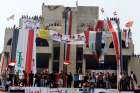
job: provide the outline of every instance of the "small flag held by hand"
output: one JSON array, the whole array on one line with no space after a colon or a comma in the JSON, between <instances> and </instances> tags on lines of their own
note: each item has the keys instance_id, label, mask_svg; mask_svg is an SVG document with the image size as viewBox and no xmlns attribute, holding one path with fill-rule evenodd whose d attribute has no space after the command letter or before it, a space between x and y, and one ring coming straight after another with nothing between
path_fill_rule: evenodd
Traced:
<instances>
[{"instance_id":1,"label":"small flag held by hand","mask_svg":"<svg viewBox=\"0 0 140 93\"><path fill-rule=\"evenodd\" d=\"M101 13L103 14L104 13L104 9L102 7L101 9Z\"/></svg>"},{"instance_id":2,"label":"small flag held by hand","mask_svg":"<svg viewBox=\"0 0 140 93\"><path fill-rule=\"evenodd\" d=\"M114 16L117 16L117 12L115 10L113 13Z\"/></svg>"},{"instance_id":3,"label":"small flag held by hand","mask_svg":"<svg viewBox=\"0 0 140 93\"><path fill-rule=\"evenodd\" d=\"M12 15L8 17L7 16L7 21L12 20L14 20L15 15L14 14Z\"/></svg>"},{"instance_id":4,"label":"small flag held by hand","mask_svg":"<svg viewBox=\"0 0 140 93\"><path fill-rule=\"evenodd\" d=\"M129 28L133 26L133 21L129 20L131 21L126 22L125 25L125 26Z\"/></svg>"}]
</instances>

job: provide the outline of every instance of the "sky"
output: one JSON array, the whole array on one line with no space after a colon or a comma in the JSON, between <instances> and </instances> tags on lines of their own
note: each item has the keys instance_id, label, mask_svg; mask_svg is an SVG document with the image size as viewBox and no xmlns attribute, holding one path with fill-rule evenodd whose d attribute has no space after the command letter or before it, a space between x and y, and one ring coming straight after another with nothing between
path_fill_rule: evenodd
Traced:
<instances>
[{"instance_id":1,"label":"sky","mask_svg":"<svg viewBox=\"0 0 140 93\"><path fill-rule=\"evenodd\" d=\"M13 27L14 23L15 24L18 26L19 19L21 16L22 15L27 15L32 16L37 15L41 15L42 9L42 4L44 1L45 5L57 5L72 6L76 6L76 0L0 0L0 37L0 52L4 51L3 50L5 30L6 27ZM121 27L124 27L125 23L129 20L133 20L134 22L132 29L133 38L134 46L134 50L135 54L140 54L140 42L139 44L140 36L140 25L139 27L140 21L140 14L138 9L140 9L140 4L139 6L140 1L138 0L78 0L78 5L81 6L99 6L100 10L102 7L104 10L104 14L99 17L112 17L113 15L113 13L115 10L120 18L121 22ZM10 21L5 20L10 16L14 14L15 16L14 20L8 20Z\"/></svg>"}]
</instances>

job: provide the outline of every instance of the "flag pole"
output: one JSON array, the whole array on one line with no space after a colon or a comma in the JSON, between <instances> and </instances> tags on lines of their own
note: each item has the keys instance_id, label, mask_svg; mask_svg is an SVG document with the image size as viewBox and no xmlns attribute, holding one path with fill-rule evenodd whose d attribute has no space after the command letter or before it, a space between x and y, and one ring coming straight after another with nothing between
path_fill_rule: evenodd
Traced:
<instances>
[{"instance_id":1,"label":"flag pole","mask_svg":"<svg viewBox=\"0 0 140 93\"><path fill-rule=\"evenodd\" d=\"M120 26L120 21L118 17L117 16L117 12L115 11L113 12L114 18L112 18L115 22L117 24L118 36L119 42L120 44L119 49L120 47L119 52L119 59L118 57L119 61L117 65L117 88L119 91L119 86L120 80L122 76L124 68L123 70L123 64L122 51L122 38Z\"/></svg>"},{"instance_id":2,"label":"flag pole","mask_svg":"<svg viewBox=\"0 0 140 93\"><path fill-rule=\"evenodd\" d=\"M64 10L64 14L65 26L64 33L66 36L67 28L67 12L68 11ZM66 44L64 42L64 61L65 63L66 55ZM63 63L63 71L64 73L67 72L67 65Z\"/></svg>"}]
</instances>

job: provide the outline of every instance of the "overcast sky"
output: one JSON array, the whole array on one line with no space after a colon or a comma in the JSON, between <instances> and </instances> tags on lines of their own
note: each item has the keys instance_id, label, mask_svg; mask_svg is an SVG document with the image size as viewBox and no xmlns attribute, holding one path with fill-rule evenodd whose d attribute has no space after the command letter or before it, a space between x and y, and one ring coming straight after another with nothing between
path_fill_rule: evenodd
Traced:
<instances>
[{"instance_id":1,"label":"overcast sky","mask_svg":"<svg viewBox=\"0 0 140 93\"><path fill-rule=\"evenodd\" d=\"M18 25L18 20L21 16L22 15L27 15L32 16L37 15L41 15L42 10L41 12L42 5L43 1L45 4L53 4L57 5L57 4L61 5L70 6L76 6L76 0L1 0L0 5L0 13L1 11L0 20L0 53L3 49L4 37L4 31L6 27L11 27L15 24ZM134 24L132 30L133 35L133 39L135 46L135 52L136 54L140 54L140 44L139 42L140 38L139 34L140 35L140 15L139 11L140 7L140 1L138 0L78 0L78 5L81 6L98 6L101 8L99 9L104 8L105 13L104 14L105 17L108 16L110 17L113 16L113 12L116 11L121 20L121 26L123 27L124 25L129 19L134 21ZM10 15L14 14L15 16L15 20L13 20L7 21L6 18L10 16Z\"/></svg>"}]
</instances>

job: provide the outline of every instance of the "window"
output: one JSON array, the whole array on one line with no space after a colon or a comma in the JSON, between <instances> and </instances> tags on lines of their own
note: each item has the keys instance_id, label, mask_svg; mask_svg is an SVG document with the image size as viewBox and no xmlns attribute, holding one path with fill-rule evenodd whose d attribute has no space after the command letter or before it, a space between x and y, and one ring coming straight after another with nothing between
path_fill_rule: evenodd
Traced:
<instances>
[{"instance_id":1,"label":"window","mask_svg":"<svg viewBox=\"0 0 140 93\"><path fill-rule=\"evenodd\" d=\"M39 38L36 38L36 46L49 46L49 44L47 40Z\"/></svg>"},{"instance_id":2,"label":"window","mask_svg":"<svg viewBox=\"0 0 140 93\"><path fill-rule=\"evenodd\" d=\"M10 38L7 43L7 45L11 45L12 43L12 38Z\"/></svg>"},{"instance_id":3,"label":"window","mask_svg":"<svg viewBox=\"0 0 140 93\"><path fill-rule=\"evenodd\" d=\"M59 63L60 51L60 47L54 47L53 50L53 72L58 73L59 71Z\"/></svg>"},{"instance_id":4,"label":"window","mask_svg":"<svg viewBox=\"0 0 140 93\"><path fill-rule=\"evenodd\" d=\"M126 48L125 42L126 41L122 40L122 48ZM114 48L114 46L113 41L112 41L109 46L109 48Z\"/></svg>"}]
</instances>

